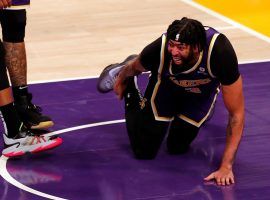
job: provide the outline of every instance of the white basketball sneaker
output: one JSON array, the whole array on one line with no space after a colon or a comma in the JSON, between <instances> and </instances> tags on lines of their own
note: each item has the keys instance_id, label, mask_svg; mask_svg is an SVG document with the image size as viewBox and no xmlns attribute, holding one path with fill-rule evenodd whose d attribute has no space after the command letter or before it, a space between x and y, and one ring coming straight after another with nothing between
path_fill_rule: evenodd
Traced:
<instances>
[{"instance_id":1,"label":"white basketball sneaker","mask_svg":"<svg viewBox=\"0 0 270 200\"><path fill-rule=\"evenodd\" d=\"M2 152L3 155L7 157L16 157L24 155L26 153L35 153L40 152L54 148L62 144L62 139L59 137L51 137L43 135L39 135L39 136L35 135L29 130L25 127L23 126L16 137L12 138L8 138L5 133L3 135L5 147Z\"/></svg>"},{"instance_id":2,"label":"white basketball sneaker","mask_svg":"<svg viewBox=\"0 0 270 200\"><path fill-rule=\"evenodd\" d=\"M109 65L105 68L104 69L98 79L97 88L99 92L104 93L111 92L109 91L113 90L114 84L118 75L121 70L126 64L128 62L139 56L134 54L127 57L123 62Z\"/></svg>"}]
</instances>

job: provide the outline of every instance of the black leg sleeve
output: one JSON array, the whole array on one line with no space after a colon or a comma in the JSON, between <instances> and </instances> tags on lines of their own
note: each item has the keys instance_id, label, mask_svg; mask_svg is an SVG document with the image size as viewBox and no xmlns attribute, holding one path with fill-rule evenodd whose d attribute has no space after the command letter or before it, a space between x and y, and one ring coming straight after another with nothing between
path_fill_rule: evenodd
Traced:
<instances>
[{"instance_id":1,"label":"black leg sleeve","mask_svg":"<svg viewBox=\"0 0 270 200\"><path fill-rule=\"evenodd\" d=\"M5 63L5 53L3 45L1 41L0 42L0 90L1 90L5 89L9 87L9 82L7 74L7 71Z\"/></svg>"},{"instance_id":2,"label":"black leg sleeve","mask_svg":"<svg viewBox=\"0 0 270 200\"><path fill-rule=\"evenodd\" d=\"M26 10L24 9L20 10L2 10L0 11L0 15L2 30L3 41L6 42L17 43L24 42L25 35L26 19Z\"/></svg>"},{"instance_id":3,"label":"black leg sleeve","mask_svg":"<svg viewBox=\"0 0 270 200\"><path fill-rule=\"evenodd\" d=\"M139 159L152 159L156 156L164 138L168 127L168 122L155 121L149 100L142 98L138 90L135 85L133 80L129 80L128 86L124 96L125 100L125 113L127 130L131 146L136 158Z\"/></svg>"},{"instance_id":4,"label":"black leg sleeve","mask_svg":"<svg viewBox=\"0 0 270 200\"><path fill-rule=\"evenodd\" d=\"M181 154L187 152L191 143L196 137L199 131L199 128L190 124L182 119L176 118L172 121L167 139L167 144L168 152L171 154Z\"/></svg>"}]
</instances>

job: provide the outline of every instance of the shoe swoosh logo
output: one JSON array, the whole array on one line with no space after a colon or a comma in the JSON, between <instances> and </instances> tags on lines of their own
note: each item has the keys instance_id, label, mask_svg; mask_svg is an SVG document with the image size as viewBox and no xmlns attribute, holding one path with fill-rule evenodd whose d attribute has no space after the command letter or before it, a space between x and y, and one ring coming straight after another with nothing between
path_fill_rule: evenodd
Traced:
<instances>
[{"instance_id":1,"label":"shoe swoosh logo","mask_svg":"<svg viewBox=\"0 0 270 200\"><path fill-rule=\"evenodd\" d=\"M17 149L20 145L20 142L16 142L16 143L6 145L6 147L10 147L16 145L18 145L16 147Z\"/></svg>"},{"instance_id":2,"label":"shoe swoosh logo","mask_svg":"<svg viewBox=\"0 0 270 200\"><path fill-rule=\"evenodd\" d=\"M121 69L123 65L119 65L119 66L109 71L109 75L113 77L115 74L119 69L120 67Z\"/></svg>"},{"instance_id":3,"label":"shoe swoosh logo","mask_svg":"<svg viewBox=\"0 0 270 200\"><path fill-rule=\"evenodd\" d=\"M24 89L28 87L29 86L20 86L19 89Z\"/></svg>"}]
</instances>

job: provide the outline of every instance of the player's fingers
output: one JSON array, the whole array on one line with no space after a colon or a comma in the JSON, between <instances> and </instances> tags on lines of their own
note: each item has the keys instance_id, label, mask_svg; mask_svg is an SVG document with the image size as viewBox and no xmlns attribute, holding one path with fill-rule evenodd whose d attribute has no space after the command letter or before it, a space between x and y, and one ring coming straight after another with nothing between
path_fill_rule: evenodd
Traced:
<instances>
[{"instance_id":1,"label":"player's fingers","mask_svg":"<svg viewBox=\"0 0 270 200\"><path fill-rule=\"evenodd\" d=\"M0 9L4 8L4 4L3 4L2 0L0 0Z\"/></svg>"},{"instance_id":2,"label":"player's fingers","mask_svg":"<svg viewBox=\"0 0 270 200\"><path fill-rule=\"evenodd\" d=\"M218 177L215 178L217 185L222 185L221 178L216 178Z\"/></svg>"},{"instance_id":3,"label":"player's fingers","mask_svg":"<svg viewBox=\"0 0 270 200\"><path fill-rule=\"evenodd\" d=\"M233 185L235 182L234 177L231 177L230 180Z\"/></svg>"},{"instance_id":4,"label":"player's fingers","mask_svg":"<svg viewBox=\"0 0 270 200\"><path fill-rule=\"evenodd\" d=\"M213 179L215 179L215 177L214 173L211 173L210 175L204 178L205 181L209 181Z\"/></svg>"},{"instance_id":5,"label":"player's fingers","mask_svg":"<svg viewBox=\"0 0 270 200\"><path fill-rule=\"evenodd\" d=\"M4 8L8 7L9 5L9 4L8 0L2 0L2 1Z\"/></svg>"},{"instance_id":6,"label":"player's fingers","mask_svg":"<svg viewBox=\"0 0 270 200\"><path fill-rule=\"evenodd\" d=\"M224 185L222 186L226 185L226 178L221 178L221 185Z\"/></svg>"},{"instance_id":7,"label":"player's fingers","mask_svg":"<svg viewBox=\"0 0 270 200\"><path fill-rule=\"evenodd\" d=\"M114 88L114 90L119 100L122 100L123 98L123 92L124 94L123 86L122 85L118 85L118 86Z\"/></svg>"},{"instance_id":8,"label":"player's fingers","mask_svg":"<svg viewBox=\"0 0 270 200\"><path fill-rule=\"evenodd\" d=\"M226 185L230 185L232 182L230 177L226 178Z\"/></svg>"},{"instance_id":9,"label":"player's fingers","mask_svg":"<svg viewBox=\"0 0 270 200\"><path fill-rule=\"evenodd\" d=\"M118 94L118 99L121 100L123 99L123 93L122 92Z\"/></svg>"}]
</instances>

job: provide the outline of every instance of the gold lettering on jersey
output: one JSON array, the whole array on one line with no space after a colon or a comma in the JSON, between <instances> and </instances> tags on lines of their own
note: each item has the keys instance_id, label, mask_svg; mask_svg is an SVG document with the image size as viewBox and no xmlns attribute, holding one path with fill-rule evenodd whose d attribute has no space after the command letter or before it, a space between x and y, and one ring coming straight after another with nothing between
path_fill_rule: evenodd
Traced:
<instances>
[{"instance_id":1,"label":"gold lettering on jersey","mask_svg":"<svg viewBox=\"0 0 270 200\"><path fill-rule=\"evenodd\" d=\"M201 88L194 87L192 88L185 88L186 91L193 93L197 93L198 94L202 93L200 89Z\"/></svg>"},{"instance_id":2,"label":"gold lettering on jersey","mask_svg":"<svg viewBox=\"0 0 270 200\"><path fill-rule=\"evenodd\" d=\"M178 80L174 77L170 77L170 80L175 83L175 84L185 88L188 87L193 87L201 85L207 84L212 81L210 80L212 79L207 78L207 79L189 80Z\"/></svg>"},{"instance_id":3,"label":"gold lettering on jersey","mask_svg":"<svg viewBox=\"0 0 270 200\"><path fill-rule=\"evenodd\" d=\"M145 103L148 101L146 100L148 99L145 98L141 99L141 101L139 103L141 109L144 109L145 105Z\"/></svg>"}]
</instances>

